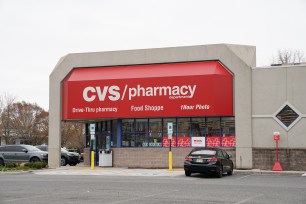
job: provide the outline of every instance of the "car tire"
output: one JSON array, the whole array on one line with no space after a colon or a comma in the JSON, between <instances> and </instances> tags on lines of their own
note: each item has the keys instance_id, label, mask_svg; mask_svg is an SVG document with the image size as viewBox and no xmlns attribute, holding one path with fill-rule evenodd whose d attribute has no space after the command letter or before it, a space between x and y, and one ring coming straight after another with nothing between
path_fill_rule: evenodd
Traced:
<instances>
[{"instance_id":1,"label":"car tire","mask_svg":"<svg viewBox=\"0 0 306 204\"><path fill-rule=\"evenodd\" d=\"M221 165L218 170L216 176L218 178L222 178L223 174L223 169L222 165Z\"/></svg>"},{"instance_id":2,"label":"car tire","mask_svg":"<svg viewBox=\"0 0 306 204\"><path fill-rule=\"evenodd\" d=\"M76 163L72 163L68 165L72 166L76 166L78 164Z\"/></svg>"},{"instance_id":3,"label":"car tire","mask_svg":"<svg viewBox=\"0 0 306 204\"><path fill-rule=\"evenodd\" d=\"M38 157L34 157L30 159L30 162L40 162L41 161Z\"/></svg>"},{"instance_id":4,"label":"car tire","mask_svg":"<svg viewBox=\"0 0 306 204\"><path fill-rule=\"evenodd\" d=\"M68 162L66 158L65 157L61 157L61 166L66 166Z\"/></svg>"},{"instance_id":5,"label":"car tire","mask_svg":"<svg viewBox=\"0 0 306 204\"><path fill-rule=\"evenodd\" d=\"M233 173L233 165L231 165L230 171L227 172L228 175L232 175Z\"/></svg>"},{"instance_id":6,"label":"car tire","mask_svg":"<svg viewBox=\"0 0 306 204\"><path fill-rule=\"evenodd\" d=\"M185 176L191 176L191 172L189 171L185 171Z\"/></svg>"},{"instance_id":7,"label":"car tire","mask_svg":"<svg viewBox=\"0 0 306 204\"><path fill-rule=\"evenodd\" d=\"M0 159L0 166L5 166L3 159Z\"/></svg>"}]
</instances>

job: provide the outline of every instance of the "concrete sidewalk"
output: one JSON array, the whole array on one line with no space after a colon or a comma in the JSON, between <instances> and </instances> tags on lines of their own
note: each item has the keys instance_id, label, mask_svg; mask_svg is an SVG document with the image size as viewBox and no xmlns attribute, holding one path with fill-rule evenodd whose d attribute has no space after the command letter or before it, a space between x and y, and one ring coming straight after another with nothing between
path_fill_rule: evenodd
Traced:
<instances>
[{"instance_id":1,"label":"concrete sidewalk","mask_svg":"<svg viewBox=\"0 0 306 204\"><path fill-rule=\"evenodd\" d=\"M47 169L36 171L32 171L33 173L41 175L101 175L124 176L172 176L170 177L177 176L184 176L184 172L183 168L176 168L171 171L167 169L139 169L127 168L105 167L95 167L93 171L87 166L83 166L82 164L78 166L68 166L62 167L55 169ZM291 175L306 176L305 171L273 171L256 169L248 170L239 170L235 169L234 174L248 175L255 174L259 174L263 175L267 174L278 175Z\"/></svg>"}]
</instances>

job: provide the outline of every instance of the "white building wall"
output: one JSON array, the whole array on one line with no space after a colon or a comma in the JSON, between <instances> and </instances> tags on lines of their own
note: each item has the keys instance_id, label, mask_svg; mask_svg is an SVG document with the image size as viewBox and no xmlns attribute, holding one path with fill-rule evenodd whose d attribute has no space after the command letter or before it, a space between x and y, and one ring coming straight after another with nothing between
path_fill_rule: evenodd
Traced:
<instances>
[{"instance_id":1,"label":"white building wall","mask_svg":"<svg viewBox=\"0 0 306 204\"><path fill-rule=\"evenodd\" d=\"M253 148L275 148L275 142L273 139L273 132L280 132L281 136L279 143L279 148L306 148L306 65L294 65L290 66L282 66L262 68L252 68L252 120ZM302 117L291 129L287 130L278 123L273 117L285 103L289 103L294 108L299 111Z\"/></svg>"}]
</instances>

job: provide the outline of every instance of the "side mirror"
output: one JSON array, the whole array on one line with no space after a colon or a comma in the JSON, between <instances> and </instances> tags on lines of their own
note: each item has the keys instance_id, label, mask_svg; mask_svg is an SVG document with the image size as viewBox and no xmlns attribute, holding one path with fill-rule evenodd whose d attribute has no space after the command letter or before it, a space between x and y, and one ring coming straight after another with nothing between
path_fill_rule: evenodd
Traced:
<instances>
[{"instance_id":1,"label":"side mirror","mask_svg":"<svg viewBox=\"0 0 306 204\"><path fill-rule=\"evenodd\" d=\"M22 153L23 152L27 153L29 151L26 149L22 149Z\"/></svg>"}]
</instances>

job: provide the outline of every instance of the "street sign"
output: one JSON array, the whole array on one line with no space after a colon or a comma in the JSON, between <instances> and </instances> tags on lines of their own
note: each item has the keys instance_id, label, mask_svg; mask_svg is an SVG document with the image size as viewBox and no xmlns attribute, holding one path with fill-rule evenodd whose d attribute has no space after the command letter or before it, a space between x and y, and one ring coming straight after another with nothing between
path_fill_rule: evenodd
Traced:
<instances>
[{"instance_id":1,"label":"street sign","mask_svg":"<svg viewBox=\"0 0 306 204\"><path fill-rule=\"evenodd\" d=\"M173 124L174 123L170 122L168 124L168 139L172 139L173 129Z\"/></svg>"},{"instance_id":2,"label":"street sign","mask_svg":"<svg viewBox=\"0 0 306 204\"><path fill-rule=\"evenodd\" d=\"M273 135L274 135L274 139L275 141L279 141L280 139L280 133L278 132L274 132Z\"/></svg>"},{"instance_id":3,"label":"street sign","mask_svg":"<svg viewBox=\"0 0 306 204\"><path fill-rule=\"evenodd\" d=\"M170 122L168 124L168 134L173 134L173 124L174 123Z\"/></svg>"},{"instance_id":4,"label":"street sign","mask_svg":"<svg viewBox=\"0 0 306 204\"><path fill-rule=\"evenodd\" d=\"M95 124L90 124L90 134L95 134Z\"/></svg>"}]
</instances>

